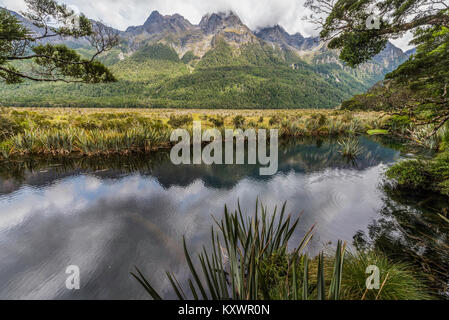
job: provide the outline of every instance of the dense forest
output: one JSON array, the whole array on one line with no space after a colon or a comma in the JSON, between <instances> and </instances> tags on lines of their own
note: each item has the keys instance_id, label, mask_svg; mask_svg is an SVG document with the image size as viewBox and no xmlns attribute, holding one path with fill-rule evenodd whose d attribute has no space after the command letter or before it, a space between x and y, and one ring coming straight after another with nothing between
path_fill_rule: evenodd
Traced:
<instances>
[{"instance_id":1,"label":"dense forest","mask_svg":"<svg viewBox=\"0 0 449 320\"><path fill-rule=\"evenodd\" d=\"M361 93L383 78L384 74L365 73L357 69L353 70L336 64L309 64L292 53L288 55L273 49L267 45L246 45L237 50L222 40L200 60L190 51L180 58L170 46L160 44L146 45L122 60L116 58L119 50L114 50L102 57L102 61L108 66L119 82L92 84L39 83L29 82L12 85L0 84L0 104L5 106L124 107L166 107L189 108L333 108L357 93ZM84 48L76 49L87 56L90 52Z\"/></svg>"}]
</instances>

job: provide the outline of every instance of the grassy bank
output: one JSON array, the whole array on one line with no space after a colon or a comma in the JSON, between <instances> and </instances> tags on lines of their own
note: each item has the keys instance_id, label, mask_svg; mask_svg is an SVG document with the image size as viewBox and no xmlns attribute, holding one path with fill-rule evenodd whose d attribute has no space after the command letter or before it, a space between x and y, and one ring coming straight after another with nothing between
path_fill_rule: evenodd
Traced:
<instances>
[{"instance_id":1,"label":"grassy bank","mask_svg":"<svg viewBox=\"0 0 449 320\"><path fill-rule=\"evenodd\" d=\"M262 112L255 110L186 110L164 109L155 110L147 109L96 109L54 108L1 108L0 113L0 158L8 158L24 155L59 155L76 154L87 155L110 154L123 154L139 152L149 152L170 146L169 138L172 130L180 127L191 128L193 121L201 121L203 128L239 128L243 129L252 128L265 129L278 128L281 136L330 136L365 133L369 130L385 129L389 117L380 112L361 112L357 113L335 110L266 110Z\"/></svg>"}]
</instances>

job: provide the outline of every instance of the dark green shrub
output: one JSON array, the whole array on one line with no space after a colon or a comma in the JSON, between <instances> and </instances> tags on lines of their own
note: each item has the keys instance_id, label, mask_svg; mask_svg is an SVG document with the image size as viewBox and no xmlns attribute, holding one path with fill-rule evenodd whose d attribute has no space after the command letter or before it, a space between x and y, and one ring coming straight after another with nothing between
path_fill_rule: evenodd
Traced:
<instances>
[{"instance_id":1,"label":"dark green shrub","mask_svg":"<svg viewBox=\"0 0 449 320\"><path fill-rule=\"evenodd\" d=\"M270 118L269 123L270 126L276 125L280 123L281 121L280 117L276 116L274 116Z\"/></svg>"},{"instance_id":2,"label":"dark green shrub","mask_svg":"<svg viewBox=\"0 0 449 320\"><path fill-rule=\"evenodd\" d=\"M431 182L431 175L429 171L428 172L428 167L425 161L417 160L410 160L408 161L404 161L397 164L390 168L387 172L387 177L391 179L395 179L400 186L416 189L414 188L420 188L429 189Z\"/></svg>"},{"instance_id":3,"label":"dark green shrub","mask_svg":"<svg viewBox=\"0 0 449 320\"><path fill-rule=\"evenodd\" d=\"M245 123L245 119L242 115L238 115L236 116L232 119L232 121L233 125L237 128L242 128Z\"/></svg>"},{"instance_id":4,"label":"dark green shrub","mask_svg":"<svg viewBox=\"0 0 449 320\"><path fill-rule=\"evenodd\" d=\"M181 60L183 63L187 64L194 60L196 60L200 58L196 56L195 55L193 51L189 51L185 53Z\"/></svg>"},{"instance_id":5,"label":"dark green shrub","mask_svg":"<svg viewBox=\"0 0 449 320\"><path fill-rule=\"evenodd\" d=\"M193 119L191 115L185 115L177 116L171 115L169 120L168 123L171 127L176 128L183 127L181 126L189 125L193 123Z\"/></svg>"},{"instance_id":6,"label":"dark green shrub","mask_svg":"<svg viewBox=\"0 0 449 320\"><path fill-rule=\"evenodd\" d=\"M218 128L223 127L224 123L224 118L220 116L216 117L210 117L209 120L214 126Z\"/></svg>"},{"instance_id":7,"label":"dark green shrub","mask_svg":"<svg viewBox=\"0 0 449 320\"><path fill-rule=\"evenodd\" d=\"M401 116L395 115L391 117L390 117L387 123L389 127L390 127L394 130L400 129L409 126L411 123L411 121L409 117L407 116Z\"/></svg>"}]
</instances>

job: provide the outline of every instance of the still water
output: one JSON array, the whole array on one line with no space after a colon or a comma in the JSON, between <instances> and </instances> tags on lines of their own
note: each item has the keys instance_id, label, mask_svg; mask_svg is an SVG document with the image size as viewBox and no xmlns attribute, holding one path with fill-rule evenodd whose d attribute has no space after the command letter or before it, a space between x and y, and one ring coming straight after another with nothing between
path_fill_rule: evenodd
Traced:
<instances>
[{"instance_id":1,"label":"still water","mask_svg":"<svg viewBox=\"0 0 449 320\"><path fill-rule=\"evenodd\" d=\"M37 161L6 165L0 170L0 299L134 299L149 298L130 274L135 265L139 267L165 297L172 297L164 270L171 270L182 280L187 277L181 239L185 235L191 251L195 252L208 243L213 222L211 214L220 219L225 204L235 210L238 199L244 211L249 215L253 213L257 197L271 209L287 200L287 211L296 214L303 213L292 246L315 222L317 227L310 249L312 253L330 246L340 239L353 243L355 237L368 232L370 226L381 218L380 212L385 208L385 193L381 187L385 170L402 156L400 152L368 138L359 137L365 152L354 163L341 158L335 141L309 140L281 143L279 153L279 173L271 177L259 177L257 166L173 166L165 151L152 156L138 157ZM65 288L66 268L70 265L80 266L80 290L72 291Z\"/></svg>"}]
</instances>

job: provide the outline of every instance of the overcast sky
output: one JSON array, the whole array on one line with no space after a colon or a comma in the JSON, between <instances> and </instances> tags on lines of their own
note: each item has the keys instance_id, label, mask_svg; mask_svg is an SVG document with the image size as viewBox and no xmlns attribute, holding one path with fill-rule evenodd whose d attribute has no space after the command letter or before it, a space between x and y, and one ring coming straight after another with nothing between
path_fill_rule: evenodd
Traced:
<instances>
[{"instance_id":1,"label":"overcast sky","mask_svg":"<svg viewBox=\"0 0 449 320\"><path fill-rule=\"evenodd\" d=\"M208 13L232 10L252 29L278 24L282 26L290 33L299 32L305 36L315 36L319 33L314 25L305 22L301 19L307 13L303 5L304 0L187 0L70 0L64 0L71 8L78 12L82 12L90 18L102 21L111 26L124 31L129 26L143 24L153 10L157 10L162 14L170 14L179 13L195 24L199 23L201 17ZM11 10L19 11L25 9L24 0L0 0L0 6L6 7ZM409 37L391 42L405 50L411 48L408 44Z\"/></svg>"}]
</instances>

